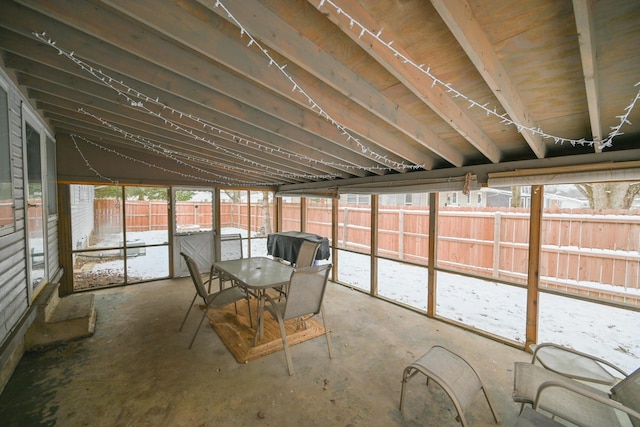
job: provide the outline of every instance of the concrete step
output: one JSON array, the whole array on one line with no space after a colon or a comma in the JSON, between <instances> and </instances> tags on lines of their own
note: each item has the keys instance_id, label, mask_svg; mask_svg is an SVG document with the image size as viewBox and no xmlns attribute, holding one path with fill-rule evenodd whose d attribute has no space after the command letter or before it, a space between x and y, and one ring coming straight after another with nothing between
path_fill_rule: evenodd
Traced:
<instances>
[{"instance_id":1,"label":"concrete step","mask_svg":"<svg viewBox=\"0 0 640 427\"><path fill-rule=\"evenodd\" d=\"M51 318L60 300L58 289L60 285L57 283L48 283L37 297L34 303L37 308L37 318L46 321Z\"/></svg>"},{"instance_id":2,"label":"concrete step","mask_svg":"<svg viewBox=\"0 0 640 427\"><path fill-rule=\"evenodd\" d=\"M38 316L30 327L25 337L25 349L31 350L76 339L92 336L95 330L96 312L94 304L94 294L82 293L59 298L53 311L45 318Z\"/></svg>"}]
</instances>

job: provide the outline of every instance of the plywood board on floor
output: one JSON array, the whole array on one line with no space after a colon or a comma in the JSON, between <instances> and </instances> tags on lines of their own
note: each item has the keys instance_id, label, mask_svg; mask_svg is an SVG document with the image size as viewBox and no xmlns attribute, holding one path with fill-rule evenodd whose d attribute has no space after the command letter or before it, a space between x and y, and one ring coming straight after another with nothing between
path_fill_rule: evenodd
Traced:
<instances>
[{"instance_id":1,"label":"plywood board on floor","mask_svg":"<svg viewBox=\"0 0 640 427\"><path fill-rule=\"evenodd\" d=\"M233 304L221 309L209 310L208 315L211 324L225 345L234 356L238 363L246 363L275 352L282 350L283 346L278 323L270 314L265 312L264 331L264 337L257 346L253 347L253 341L256 324L256 320L258 309L256 300L252 298L253 329L250 325L247 302L237 302L237 315ZM289 347L324 334L324 328L321 322L313 318L306 321L306 328L296 329L296 319L286 320L285 325Z\"/></svg>"}]
</instances>

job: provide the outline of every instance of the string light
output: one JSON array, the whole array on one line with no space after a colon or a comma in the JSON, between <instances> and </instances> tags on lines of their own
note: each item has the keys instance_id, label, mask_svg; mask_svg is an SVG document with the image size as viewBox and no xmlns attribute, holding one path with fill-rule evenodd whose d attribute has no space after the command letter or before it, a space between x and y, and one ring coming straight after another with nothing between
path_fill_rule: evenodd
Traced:
<instances>
[{"instance_id":1,"label":"string light","mask_svg":"<svg viewBox=\"0 0 640 427\"><path fill-rule=\"evenodd\" d=\"M86 166L99 177L106 181L108 181L116 185L118 185L118 181L107 177L101 174L91 165L82 152L78 146L76 141L74 137L74 135L71 135L74 145L75 148L85 163Z\"/></svg>"},{"instance_id":2,"label":"string light","mask_svg":"<svg viewBox=\"0 0 640 427\"><path fill-rule=\"evenodd\" d=\"M229 170L235 170L244 173L244 169L217 162L211 161L204 158L190 155L177 151L165 148L160 144L155 143L150 140L138 135L133 134L122 129L114 125L108 121L87 111L82 108L78 108L78 111L93 118L103 126L108 128L113 131L121 134L124 138L132 141L156 153L170 158L177 161L183 165L198 169L200 172L212 174L224 178L224 176L216 174L210 171L198 168L192 165L186 163L174 157L177 156L185 158L191 161L195 161L208 164L212 166L219 167Z\"/></svg>"},{"instance_id":3,"label":"string light","mask_svg":"<svg viewBox=\"0 0 640 427\"><path fill-rule=\"evenodd\" d=\"M229 182L209 179L177 171L126 155L113 149L108 148L102 145L75 134L70 134L75 147L89 168L101 178L117 185L118 181L104 176L97 172L89 163L81 151L77 144L76 138L88 144L90 144L100 149L116 155L130 161L142 164L146 166L160 170L167 173L177 174L184 178L188 178L210 183L224 185L230 185ZM254 182L246 182L246 186L260 186L266 184Z\"/></svg>"},{"instance_id":4,"label":"string light","mask_svg":"<svg viewBox=\"0 0 640 427\"><path fill-rule=\"evenodd\" d=\"M201 173L217 176L225 181L209 181L229 185L243 185L247 186L252 185L282 185L284 182L263 183L233 179L199 167L181 160L181 158L192 161L208 164L212 166L221 167L228 170L233 170L239 173L246 173L245 169L238 167L224 164L163 147L141 136L130 133L114 125L108 121L87 111L80 107L78 111L93 118L109 129L120 134L126 139L134 142L155 153L168 158L182 165L193 169ZM322 175L300 174L289 173L277 174L266 172L260 172L266 175L279 178L298 179L323 179L328 180L334 177L331 175Z\"/></svg>"},{"instance_id":5,"label":"string light","mask_svg":"<svg viewBox=\"0 0 640 427\"><path fill-rule=\"evenodd\" d=\"M249 40L247 47L255 45L268 60L268 67L273 66L278 69L283 76L288 79L292 86L292 91L297 92L304 96L311 109L334 126L346 137L347 141L354 141L360 149L362 153L380 162L391 165L392 168L401 169L424 169L424 165L409 164L404 162L398 162L391 160L386 156L379 154L372 150L364 144L356 137L351 134L345 126L333 118L300 86L290 74L285 71L286 64L280 65L271 55L248 31L233 15L220 0L216 0L215 7L221 8L240 30L240 37L247 36Z\"/></svg>"},{"instance_id":6,"label":"string light","mask_svg":"<svg viewBox=\"0 0 640 427\"><path fill-rule=\"evenodd\" d=\"M451 84L443 81L436 76L430 71L430 67L424 68L424 64L418 64L393 47L392 48L393 41L387 42L381 38L382 30L375 33L368 29L331 0L320 0L317 9L319 10L326 5L333 7L338 15L344 15L349 22L349 26L353 29L354 25L360 29L359 34L359 38L367 35L391 51L395 57L399 59L402 63L412 66L427 76L432 80L431 89L436 85L441 86L455 98L461 98L469 103L468 108L479 108L485 111L487 115L491 115L500 119L503 124L515 126L519 133L525 130L533 134L536 134L546 139L552 139L556 143L568 143L572 145L591 146L597 145L600 149L614 146L612 142L615 137L624 134L620 130L624 124L630 125L632 123L627 119L640 98L640 89L636 94L633 100L625 109L625 114L615 117L620 120L620 124L610 127L611 131L606 139L599 141L580 139L573 139L561 137L545 133L542 129L525 126L510 119L506 113L502 114L497 113L495 109L488 108L488 103L483 104L476 101L454 88ZM633 86L635 87L640 86L640 81Z\"/></svg>"},{"instance_id":7,"label":"string light","mask_svg":"<svg viewBox=\"0 0 640 427\"><path fill-rule=\"evenodd\" d=\"M312 165L319 164L337 169L375 171L390 170L390 167L380 166L373 166L365 167L357 165L339 163L320 160L256 142L220 128L192 114L178 110L160 102L159 98L153 98L129 86L125 83L112 77L78 58L73 51L68 51L56 45L55 41L46 36L45 32L33 32L36 38L56 49L59 55L63 55L104 85L115 91L118 95L124 97L129 105L162 120L164 124L189 136L197 141L206 143L219 150L259 168L269 168L263 164L248 159L236 152L220 146L209 139L195 134L192 130L184 127L172 120L165 117L159 112L151 110L145 103L158 106L163 110L167 110L171 114L196 122L198 128L202 127L203 131L209 130L216 133L221 138L259 150L263 152L305 161ZM331 180L343 176L340 174L333 174ZM318 175L316 179L327 179L325 175ZM275 168L270 168L280 172L283 176L288 174ZM306 174L300 176L311 177L316 177L313 175Z\"/></svg>"}]
</instances>

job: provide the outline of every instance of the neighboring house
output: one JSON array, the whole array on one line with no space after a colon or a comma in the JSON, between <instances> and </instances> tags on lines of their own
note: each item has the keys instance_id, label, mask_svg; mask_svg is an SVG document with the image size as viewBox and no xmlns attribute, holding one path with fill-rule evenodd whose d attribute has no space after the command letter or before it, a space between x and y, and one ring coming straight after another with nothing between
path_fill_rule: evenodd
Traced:
<instances>
[{"instance_id":1,"label":"neighboring house","mask_svg":"<svg viewBox=\"0 0 640 427\"><path fill-rule=\"evenodd\" d=\"M75 250L87 248L89 238L94 228L94 209L95 187L92 185L73 185L69 188L71 193L70 198L71 213L73 220L71 223L72 231L72 245Z\"/></svg>"},{"instance_id":2,"label":"neighboring house","mask_svg":"<svg viewBox=\"0 0 640 427\"><path fill-rule=\"evenodd\" d=\"M38 295L48 283L56 283L62 274L58 254L58 224L55 157L55 141L52 134L7 74L0 68L0 171L0 200L12 199L8 209L3 209L0 222L0 317L0 392L5 385L25 350L24 334L35 318L36 312L33 303Z\"/></svg>"},{"instance_id":3,"label":"neighboring house","mask_svg":"<svg viewBox=\"0 0 640 427\"><path fill-rule=\"evenodd\" d=\"M572 192L569 188L574 186L558 186L553 191L549 191L551 187L545 189L544 196L544 203L543 208L583 208L588 207L588 201L576 191ZM510 207L513 194L510 188L502 187L504 188L483 188L485 194L486 202L485 206L492 207ZM531 200L531 187L525 186L521 186L521 207L530 208Z\"/></svg>"}]
</instances>

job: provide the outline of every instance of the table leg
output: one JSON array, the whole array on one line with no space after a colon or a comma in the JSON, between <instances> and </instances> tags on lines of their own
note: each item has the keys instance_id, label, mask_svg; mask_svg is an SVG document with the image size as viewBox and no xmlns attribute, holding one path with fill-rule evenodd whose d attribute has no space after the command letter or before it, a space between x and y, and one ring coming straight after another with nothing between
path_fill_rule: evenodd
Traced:
<instances>
[{"instance_id":1,"label":"table leg","mask_svg":"<svg viewBox=\"0 0 640 427\"><path fill-rule=\"evenodd\" d=\"M265 291L261 291L258 295L259 300L258 311L258 324L254 335L254 339L253 346L255 347L258 342L262 341L263 337L263 333L264 325L263 327L264 319L263 321L264 303L265 300L264 295Z\"/></svg>"}]
</instances>

